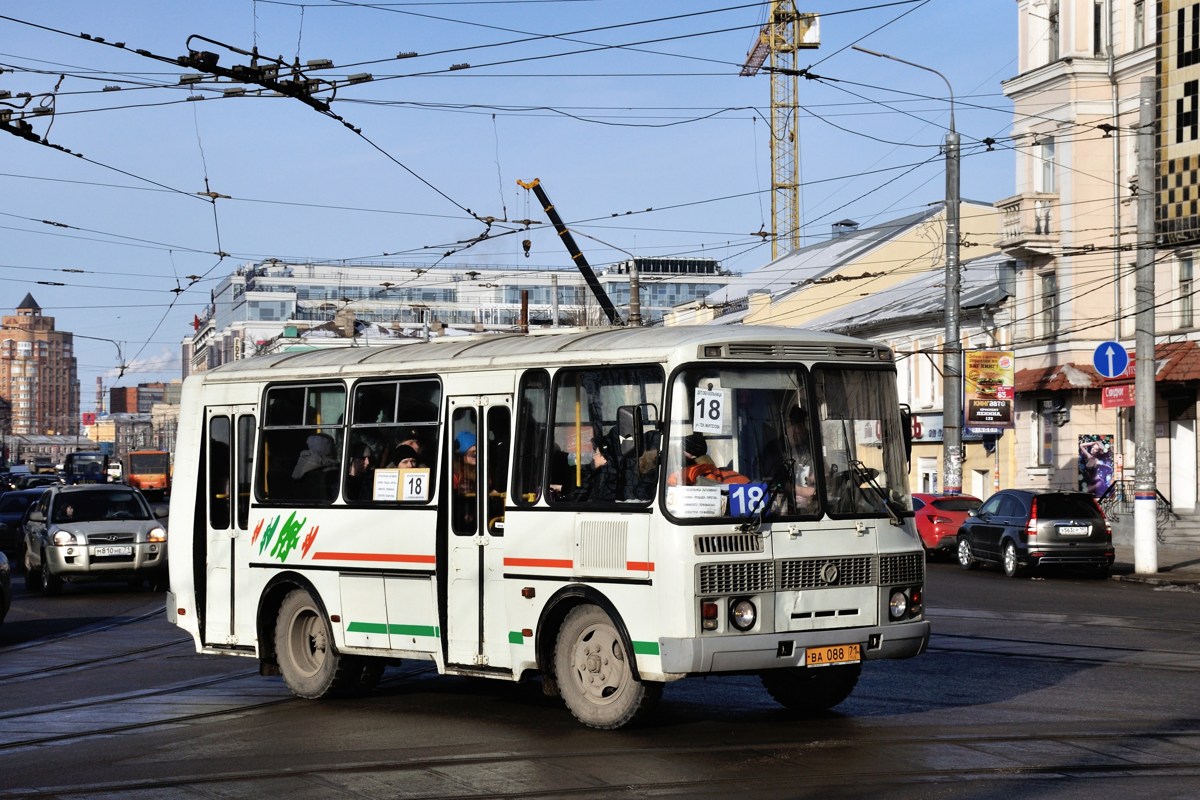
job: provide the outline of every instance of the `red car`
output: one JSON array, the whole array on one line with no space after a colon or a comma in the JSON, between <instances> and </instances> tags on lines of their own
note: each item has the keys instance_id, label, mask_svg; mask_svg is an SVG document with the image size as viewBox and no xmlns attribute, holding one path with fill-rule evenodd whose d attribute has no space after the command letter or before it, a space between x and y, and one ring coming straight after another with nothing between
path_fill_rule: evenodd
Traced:
<instances>
[{"instance_id":1,"label":"red car","mask_svg":"<svg viewBox=\"0 0 1200 800\"><path fill-rule=\"evenodd\" d=\"M956 534L970 512L978 509L982 502L979 498L966 494L953 495L914 493L912 497L915 527L927 555L932 556L939 553L954 554L956 547Z\"/></svg>"}]
</instances>

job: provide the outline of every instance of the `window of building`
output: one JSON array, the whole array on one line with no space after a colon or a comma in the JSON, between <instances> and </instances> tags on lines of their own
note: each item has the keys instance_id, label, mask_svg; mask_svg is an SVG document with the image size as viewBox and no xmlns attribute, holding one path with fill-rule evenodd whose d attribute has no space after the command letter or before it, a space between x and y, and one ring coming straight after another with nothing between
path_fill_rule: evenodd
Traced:
<instances>
[{"instance_id":1,"label":"window of building","mask_svg":"<svg viewBox=\"0 0 1200 800\"><path fill-rule=\"evenodd\" d=\"M1105 44L1106 38L1106 27L1105 0L1094 0L1093 4L1092 25L1092 51L1094 56L1103 56L1106 52Z\"/></svg>"},{"instance_id":2,"label":"window of building","mask_svg":"<svg viewBox=\"0 0 1200 800\"><path fill-rule=\"evenodd\" d=\"M1060 299L1056 273L1050 272L1039 276L1038 310L1037 315L1039 326L1039 333L1042 338L1049 338L1055 336L1059 333L1059 311Z\"/></svg>"},{"instance_id":3,"label":"window of building","mask_svg":"<svg viewBox=\"0 0 1200 800\"><path fill-rule=\"evenodd\" d=\"M1038 161L1035 167L1034 177L1035 181L1035 191L1046 193L1056 193L1056 170L1055 166L1056 148L1054 136L1038 136L1036 150Z\"/></svg>"},{"instance_id":4,"label":"window of building","mask_svg":"<svg viewBox=\"0 0 1200 800\"><path fill-rule=\"evenodd\" d=\"M1193 295L1194 291L1193 278L1193 255L1189 253L1180 257L1179 264L1178 287L1179 327L1191 327L1193 323Z\"/></svg>"},{"instance_id":5,"label":"window of building","mask_svg":"<svg viewBox=\"0 0 1200 800\"><path fill-rule=\"evenodd\" d=\"M1139 49L1145 46L1145 4L1144 0L1134 0L1133 11L1133 45L1135 49Z\"/></svg>"},{"instance_id":6,"label":"window of building","mask_svg":"<svg viewBox=\"0 0 1200 800\"><path fill-rule=\"evenodd\" d=\"M1060 17L1059 0L1049 0L1047 11L1048 26L1047 31L1048 60L1053 61L1058 60L1060 53L1059 43L1060 31Z\"/></svg>"},{"instance_id":7,"label":"window of building","mask_svg":"<svg viewBox=\"0 0 1200 800\"><path fill-rule=\"evenodd\" d=\"M1044 399L1035 400L1034 412L1031 416L1031 457L1032 466L1054 466L1054 438L1055 424L1050 406L1051 401Z\"/></svg>"}]
</instances>

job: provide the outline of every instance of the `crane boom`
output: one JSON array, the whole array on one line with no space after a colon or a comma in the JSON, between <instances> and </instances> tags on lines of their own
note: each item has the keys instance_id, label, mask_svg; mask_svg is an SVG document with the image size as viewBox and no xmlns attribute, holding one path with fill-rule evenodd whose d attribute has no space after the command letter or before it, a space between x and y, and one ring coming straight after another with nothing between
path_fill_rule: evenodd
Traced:
<instances>
[{"instance_id":1,"label":"crane boom","mask_svg":"<svg viewBox=\"0 0 1200 800\"><path fill-rule=\"evenodd\" d=\"M557 211L540 184L540 179L536 178L529 182L517 180L518 185L528 190L532 190L537 198L592 292L612 325L624 325L623 321L586 259L576 244L569 230L562 221Z\"/></svg>"}]
</instances>

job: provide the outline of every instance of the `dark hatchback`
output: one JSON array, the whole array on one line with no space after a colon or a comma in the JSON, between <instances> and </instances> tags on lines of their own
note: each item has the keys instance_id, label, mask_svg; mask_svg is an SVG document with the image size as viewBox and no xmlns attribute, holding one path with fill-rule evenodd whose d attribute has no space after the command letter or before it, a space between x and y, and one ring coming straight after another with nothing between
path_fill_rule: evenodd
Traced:
<instances>
[{"instance_id":1,"label":"dark hatchback","mask_svg":"<svg viewBox=\"0 0 1200 800\"><path fill-rule=\"evenodd\" d=\"M22 546L23 542L22 520L28 508L37 501L47 487L40 487L7 491L0 495L0 550L6 554L13 563L20 564L23 560Z\"/></svg>"},{"instance_id":2,"label":"dark hatchback","mask_svg":"<svg viewBox=\"0 0 1200 800\"><path fill-rule=\"evenodd\" d=\"M1006 489L992 495L962 524L957 535L957 552L959 564L965 569L975 569L981 562L1000 565L1007 576L1014 577L1026 569L1054 565L1086 568L1099 575L1107 574L1115 558L1111 530L1095 498L1088 493L1059 491Z\"/></svg>"}]
</instances>

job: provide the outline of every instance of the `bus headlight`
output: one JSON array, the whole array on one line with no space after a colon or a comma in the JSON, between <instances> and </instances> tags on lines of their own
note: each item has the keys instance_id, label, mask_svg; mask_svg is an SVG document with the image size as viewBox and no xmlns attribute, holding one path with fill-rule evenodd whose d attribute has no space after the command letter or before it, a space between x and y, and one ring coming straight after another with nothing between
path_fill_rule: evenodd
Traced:
<instances>
[{"instance_id":1,"label":"bus headlight","mask_svg":"<svg viewBox=\"0 0 1200 800\"><path fill-rule=\"evenodd\" d=\"M892 591L889 602L889 615L892 620L902 620L907 614L909 601L905 592L899 588Z\"/></svg>"},{"instance_id":2,"label":"bus headlight","mask_svg":"<svg viewBox=\"0 0 1200 800\"><path fill-rule=\"evenodd\" d=\"M739 631L747 631L755 627L757 616L757 609L751 600L745 598L735 599L731 601L729 609L729 616L731 624Z\"/></svg>"}]
</instances>

